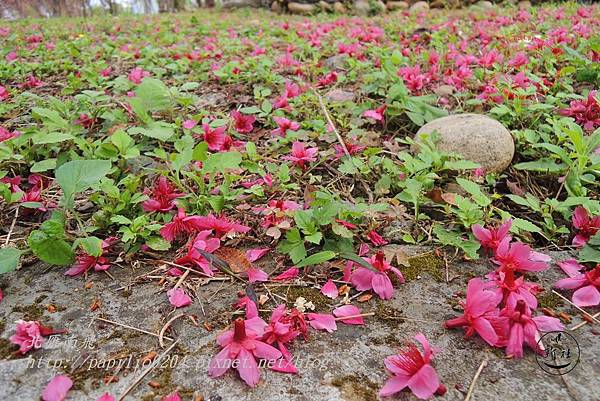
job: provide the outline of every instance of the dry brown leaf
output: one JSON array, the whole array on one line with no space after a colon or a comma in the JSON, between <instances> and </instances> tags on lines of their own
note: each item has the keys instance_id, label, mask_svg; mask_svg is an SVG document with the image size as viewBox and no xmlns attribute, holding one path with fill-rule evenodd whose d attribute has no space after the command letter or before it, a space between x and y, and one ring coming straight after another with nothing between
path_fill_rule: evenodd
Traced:
<instances>
[{"instance_id":1,"label":"dry brown leaf","mask_svg":"<svg viewBox=\"0 0 600 401\"><path fill-rule=\"evenodd\" d=\"M369 301L373 296L372 294L368 293L366 294L364 294L357 298L357 301L361 303Z\"/></svg>"},{"instance_id":2,"label":"dry brown leaf","mask_svg":"<svg viewBox=\"0 0 600 401\"><path fill-rule=\"evenodd\" d=\"M456 194L448 192L447 193L443 193L441 194L441 198L447 203L451 205L456 205L456 201L455 198Z\"/></svg>"},{"instance_id":3,"label":"dry brown leaf","mask_svg":"<svg viewBox=\"0 0 600 401\"><path fill-rule=\"evenodd\" d=\"M150 387L155 388L160 388L161 386L161 384L159 382L155 381L149 381L148 384Z\"/></svg>"},{"instance_id":4,"label":"dry brown leaf","mask_svg":"<svg viewBox=\"0 0 600 401\"><path fill-rule=\"evenodd\" d=\"M381 248L385 256L386 260L392 262L395 260L398 265L408 267L410 266L409 260L408 262L409 256L397 245L392 245L387 245Z\"/></svg>"},{"instance_id":5,"label":"dry brown leaf","mask_svg":"<svg viewBox=\"0 0 600 401\"><path fill-rule=\"evenodd\" d=\"M101 307L101 301L99 299L95 299L92 303L90 307L91 312L92 311L95 311Z\"/></svg>"},{"instance_id":6,"label":"dry brown leaf","mask_svg":"<svg viewBox=\"0 0 600 401\"><path fill-rule=\"evenodd\" d=\"M225 248L220 248L215 251L214 254L228 263L232 272L237 273L241 273L247 271L251 266L251 262L247 258L245 252L235 248L223 247Z\"/></svg>"},{"instance_id":7,"label":"dry brown leaf","mask_svg":"<svg viewBox=\"0 0 600 401\"><path fill-rule=\"evenodd\" d=\"M141 359L142 364L144 364L148 363L152 361L156 358L157 354L157 352L155 351L151 351Z\"/></svg>"},{"instance_id":8,"label":"dry brown leaf","mask_svg":"<svg viewBox=\"0 0 600 401\"><path fill-rule=\"evenodd\" d=\"M94 283L90 281L91 282L86 282L84 286L87 289L91 289L93 287Z\"/></svg>"},{"instance_id":9,"label":"dry brown leaf","mask_svg":"<svg viewBox=\"0 0 600 401\"><path fill-rule=\"evenodd\" d=\"M442 196L442 190L439 188L433 188L433 189L425 194L425 196L432 200L434 202L440 204L440 203L444 203L444 200Z\"/></svg>"},{"instance_id":10,"label":"dry brown leaf","mask_svg":"<svg viewBox=\"0 0 600 401\"><path fill-rule=\"evenodd\" d=\"M52 304L48 304L46 307L47 311L50 313L55 313L57 310L56 306Z\"/></svg>"}]
</instances>

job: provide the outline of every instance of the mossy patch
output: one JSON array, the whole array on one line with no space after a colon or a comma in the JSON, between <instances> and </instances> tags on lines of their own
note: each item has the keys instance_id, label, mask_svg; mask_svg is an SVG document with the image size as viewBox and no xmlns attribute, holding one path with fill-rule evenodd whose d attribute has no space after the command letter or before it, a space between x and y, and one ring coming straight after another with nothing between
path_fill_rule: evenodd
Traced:
<instances>
[{"instance_id":1,"label":"mossy patch","mask_svg":"<svg viewBox=\"0 0 600 401\"><path fill-rule=\"evenodd\" d=\"M362 375L346 375L348 376L335 377L332 381L332 385L341 389L340 390L343 398L349 401L376 401L377 399L378 385Z\"/></svg>"},{"instance_id":2,"label":"mossy patch","mask_svg":"<svg viewBox=\"0 0 600 401\"><path fill-rule=\"evenodd\" d=\"M429 252L418 255L408 258L409 266L400 269L407 282L413 280L424 273L428 273L435 280L439 282L445 281L445 264L442 258L436 256L434 252Z\"/></svg>"},{"instance_id":3,"label":"mossy patch","mask_svg":"<svg viewBox=\"0 0 600 401\"><path fill-rule=\"evenodd\" d=\"M286 297L288 306L293 306L297 298L301 297L314 304L316 311L328 310L330 306L329 299L318 290L310 287L291 286L289 287L282 287L271 290L272 292L281 296Z\"/></svg>"},{"instance_id":4,"label":"mossy patch","mask_svg":"<svg viewBox=\"0 0 600 401\"><path fill-rule=\"evenodd\" d=\"M18 346L12 344L9 340L4 338L0 338L0 359L4 360L5 359L12 359L14 358L16 354L14 352L18 350Z\"/></svg>"},{"instance_id":5,"label":"mossy patch","mask_svg":"<svg viewBox=\"0 0 600 401\"><path fill-rule=\"evenodd\" d=\"M31 321L30 320L36 321L40 321L44 314L45 309L40 305L35 303L30 305L19 305L14 307L12 311L23 314L23 320Z\"/></svg>"},{"instance_id":6,"label":"mossy patch","mask_svg":"<svg viewBox=\"0 0 600 401\"><path fill-rule=\"evenodd\" d=\"M560 306L564 305L564 301L557 295L549 291L544 291L537 297L539 306L541 308L547 308L554 309Z\"/></svg>"}]
</instances>

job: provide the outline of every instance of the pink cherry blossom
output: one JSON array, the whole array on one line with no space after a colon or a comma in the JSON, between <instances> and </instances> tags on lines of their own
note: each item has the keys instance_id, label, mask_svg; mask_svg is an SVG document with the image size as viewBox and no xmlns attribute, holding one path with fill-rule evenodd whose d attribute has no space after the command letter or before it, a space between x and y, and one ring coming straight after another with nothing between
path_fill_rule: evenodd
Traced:
<instances>
[{"instance_id":1,"label":"pink cherry blossom","mask_svg":"<svg viewBox=\"0 0 600 401\"><path fill-rule=\"evenodd\" d=\"M222 126L214 128L212 128L207 122L202 125L204 133L203 136L203 140L207 143L209 150L216 152L226 150L227 146L231 139L225 132L227 128L226 126Z\"/></svg>"},{"instance_id":2,"label":"pink cherry blossom","mask_svg":"<svg viewBox=\"0 0 600 401\"><path fill-rule=\"evenodd\" d=\"M484 248L490 249L495 252L500 242L506 238L511 239L509 233L512 223L512 219L508 219L497 228L484 228L478 224L473 225L471 229L474 235Z\"/></svg>"},{"instance_id":3,"label":"pink cherry blossom","mask_svg":"<svg viewBox=\"0 0 600 401\"><path fill-rule=\"evenodd\" d=\"M523 345L526 344L535 351L539 353L543 352L543 344L539 344L540 336L539 331L562 331L564 327L558 319L546 316L532 317L531 310L523 300L519 300L514 308L507 306L501 311L501 320L503 328L503 332L507 333L506 351L506 355L515 358L523 358Z\"/></svg>"},{"instance_id":4,"label":"pink cherry blossom","mask_svg":"<svg viewBox=\"0 0 600 401\"><path fill-rule=\"evenodd\" d=\"M370 258L363 258L373 266L375 271L364 267L360 267L351 274L351 284L359 291L373 290L381 299L391 299L394 292L393 286L389 277L389 273L393 272L401 283L405 282L403 275L398 269L392 267L390 263L386 261L383 252L379 252Z\"/></svg>"},{"instance_id":5,"label":"pink cherry blossom","mask_svg":"<svg viewBox=\"0 0 600 401\"><path fill-rule=\"evenodd\" d=\"M190 305L192 302L191 298L187 295L183 289L178 287L172 289L167 292L168 298L170 303L177 308L184 307Z\"/></svg>"},{"instance_id":6,"label":"pink cherry blossom","mask_svg":"<svg viewBox=\"0 0 600 401\"><path fill-rule=\"evenodd\" d=\"M575 290L572 299L573 303L580 307L595 306L600 304L600 264L588 271L585 271L585 266L579 264L574 259L570 259L557 263L561 268L569 277L558 281L553 286L557 288Z\"/></svg>"},{"instance_id":7,"label":"pink cherry blossom","mask_svg":"<svg viewBox=\"0 0 600 401\"><path fill-rule=\"evenodd\" d=\"M476 332L489 344L493 346L498 346L502 344L503 340L498 331L497 321L499 314L498 306L502 300L502 294L488 289L489 285L485 283L479 278L474 278L468 281L466 299L462 304L464 311L462 316L447 321L443 324L447 328L465 327L465 336L470 337Z\"/></svg>"},{"instance_id":8,"label":"pink cherry blossom","mask_svg":"<svg viewBox=\"0 0 600 401\"><path fill-rule=\"evenodd\" d=\"M387 241L380 235L375 231L373 230L367 234L367 236L374 246L382 246L388 244L388 241Z\"/></svg>"},{"instance_id":9,"label":"pink cherry blossom","mask_svg":"<svg viewBox=\"0 0 600 401\"><path fill-rule=\"evenodd\" d=\"M107 392L108 393L105 393L96 400L97 401L115 401L115 398Z\"/></svg>"},{"instance_id":10,"label":"pink cherry blossom","mask_svg":"<svg viewBox=\"0 0 600 401\"><path fill-rule=\"evenodd\" d=\"M256 117L252 115L244 115L238 111L235 110L231 112L231 116L234 121L233 125L236 131L240 133L248 133L252 132L254 128L252 124L256 121Z\"/></svg>"},{"instance_id":11,"label":"pink cherry blossom","mask_svg":"<svg viewBox=\"0 0 600 401\"><path fill-rule=\"evenodd\" d=\"M571 101L568 108L558 111L561 115L574 118L577 123L583 127L585 131L590 132L594 131L598 127L600 127L600 101L598 97L598 91L592 89L584 100L575 100Z\"/></svg>"},{"instance_id":12,"label":"pink cherry blossom","mask_svg":"<svg viewBox=\"0 0 600 401\"><path fill-rule=\"evenodd\" d=\"M65 400L69 391L73 385L73 381L68 377L64 375L57 375L49 382L45 388L42 393L42 397L43 401L61 401Z\"/></svg>"},{"instance_id":13,"label":"pink cherry blossom","mask_svg":"<svg viewBox=\"0 0 600 401\"><path fill-rule=\"evenodd\" d=\"M279 127L271 131L272 136L278 136L285 137L288 131L296 131L300 128L300 124L283 117L274 116L273 119Z\"/></svg>"},{"instance_id":14,"label":"pink cherry blossom","mask_svg":"<svg viewBox=\"0 0 600 401\"><path fill-rule=\"evenodd\" d=\"M162 401L181 401L181 397L179 395L177 391L176 391L172 393L168 395L167 395L160 400Z\"/></svg>"},{"instance_id":15,"label":"pink cherry blossom","mask_svg":"<svg viewBox=\"0 0 600 401\"><path fill-rule=\"evenodd\" d=\"M146 190L143 192L151 198L141 203L143 210L147 212L167 212L176 206L174 200L185 195L182 193L176 192L175 187L169 182L165 176L160 176L157 181L156 181L152 190Z\"/></svg>"},{"instance_id":16,"label":"pink cherry blossom","mask_svg":"<svg viewBox=\"0 0 600 401\"><path fill-rule=\"evenodd\" d=\"M7 99L10 95L8 91L4 86L0 85L0 101L3 101Z\"/></svg>"},{"instance_id":17,"label":"pink cherry blossom","mask_svg":"<svg viewBox=\"0 0 600 401\"><path fill-rule=\"evenodd\" d=\"M384 117L387 106L386 104L383 105L375 109L369 110L364 111L362 115L367 118L373 119L374 120L378 122L384 123Z\"/></svg>"},{"instance_id":18,"label":"pink cherry blossom","mask_svg":"<svg viewBox=\"0 0 600 401\"><path fill-rule=\"evenodd\" d=\"M273 310L269 324L265 328L262 340L269 345L276 344L282 354L282 359L273 365L273 370L286 373L298 373L297 369L293 363L293 357L286 347L286 345L294 340L301 332L296 330L293 323L289 317L284 304L281 304Z\"/></svg>"},{"instance_id":19,"label":"pink cherry blossom","mask_svg":"<svg viewBox=\"0 0 600 401\"><path fill-rule=\"evenodd\" d=\"M385 358L384 363L387 369L392 375L386 382L378 394L383 397L390 396L399 392L408 387L417 398L422 399L426 399L430 398L437 392L443 393L446 389L441 384L436 371L430 364L434 354L429 343L426 338L422 333L417 333L414 338L423 346L423 353L421 353L415 344L411 342L398 354Z\"/></svg>"},{"instance_id":20,"label":"pink cherry blossom","mask_svg":"<svg viewBox=\"0 0 600 401\"><path fill-rule=\"evenodd\" d=\"M319 148L306 148L302 142L296 141L292 145L291 155L282 157L285 160L292 161L296 165L304 170L306 169L306 163L317 161L316 156Z\"/></svg>"},{"instance_id":21,"label":"pink cherry blossom","mask_svg":"<svg viewBox=\"0 0 600 401\"><path fill-rule=\"evenodd\" d=\"M16 333L10 337L10 342L20 346L19 350L21 354L25 354L31 350L41 348L44 342L41 332L41 326L39 322L35 321L26 321L20 320L16 322Z\"/></svg>"},{"instance_id":22,"label":"pink cherry blossom","mask_svg":"<svg viewBox=\"0 0 600 401\"><path fill-rule=\"evenodd\" d=\"M515 54L515 55L508 63L509 66L514 67L518 67L523 66L529 63L529 60L527 56L524 52L519 52Z\"/></svg>"},{"instance_id":23,"label":"pink cherry blossom","mask_svg":"<svg viewBox=\"0 0 600 401\"><path fill-rule=\"evenodd\" d=\"M595 235L600 229L600 215L591 217L586 209L580 206L578 206L574 211L572 217L572 224L578 231L573 239L572 244L577 247L583 247L591 237Z\"/></svg>"},{"instance_id":24,"label":"pink cherry blossom","mask_svg":"<svg viewBox=\"0 0 600 401\"><path fill-rule=\"evenodd\" d=\"M11 132L4 128L5 127L0 127L0 143L6 141L13 139L20 136L20 132L19 131L15 131Z\"/></svg>"},{"instance_id":25,"label":"pink cherry blossom","mask_svg":"<svg viewBox=\"0 0 600 401\"><path fill-rule=\"evenodd\" d=\"M210 360L208 374L214 378L221 376L232 367L236 368L240 376L249 386L253 387L257 385L260 379L260 372L255 358L260 358L270 360L278 360L283 355L280 351L258 339L264 334L264 328L267 324L258 325L256 320L261 320L257 317L249 320L244 320L239 318L234 321L234 328L217 337L217 342L223 349Z\"/></svg>"},{"instance_id":26,"label":"pink cherry blossom","mask_svg":"<svg viewBox=\"0 0 600 401\"><path fill-rule=\"evenodd\" d=\"M505 270L507 271L493 272L485 276L496 286L490 286L489 290L497 292L502 298L505 304L514 306L519 299L523 300L533 309L537 308L538 301L536 297L543 289L534 283L526 281L524 276L518 277L516 279L514 270Z\"/></svg>"}]
</instances>

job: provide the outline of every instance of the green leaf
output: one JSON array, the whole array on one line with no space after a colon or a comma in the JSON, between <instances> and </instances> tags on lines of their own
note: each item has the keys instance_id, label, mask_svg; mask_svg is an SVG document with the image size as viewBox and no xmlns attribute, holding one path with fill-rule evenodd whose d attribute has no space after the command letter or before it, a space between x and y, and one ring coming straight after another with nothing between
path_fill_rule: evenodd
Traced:
<instances>
[{"instance_id":1,"label":"green leaf","mask_svg":"<svg viewBox=\"0 0 600 401\"><path fill-rule=\"evenodd\" d=\"M73 263L75 256L70 244L63 240L52 237L43 231L39 230L33 230L28 237L28 242L29 246L35 255L41 260L50 264L57 265L68 265Z\"/></svg>"},{"instance_id":2,"label":"green leaf","mask_svg":"<svg viewBox=\"0 0 600 401\"><path fill-rule=\"evenodd\" d=\"M32 137L33 144L50 144L59 143L70 140L75 138L70 134L59 132L52 132L47 134L43 132L40 132Z\"/></svg>"},{"instance_id":3,"label":"green leaf","mask_svg":"<svg viewBox=\"0 0 600 401\"><path fill-rule=\"evenodd\" d=\"M514 218L513 221L513 226L521 230L532 232L540 233L541 229L534 224L526 220L519 218Z\"/></svg>"},{"instance_id":4,"label":"green leaf","mask_svg":"<svg viewBox=\"0 0 600 401\"><path fill-rule=\"evenodd\" d=\"M152 111L162 111L168 109L171 104L171 100L168 88L162 81L154 78L145 78L139 86L135 90L136 96L141 102L141 104L145 110Z\"/></svg>"},{"instance_id":5,"label":"green leaf","mask_svg":"<svg viewBox=\"0 0 600 401\"><path fill-rule=\"evenodd\" d=\"M332 251L322 251L317 253L316 253L309 256L296 265L298 267L302 267L310 265L316 265L332 259L338 255Z\"/></svg>"},{"instance_id":6,"label":"green leaf","mask_svg":"<svg viewBox=\"0 0 600 401\"><path fill-rule=\"evenodd\" d=\"M34 173L39 172L44 172L46 171L55 169L57 160L56 158L52 158L44 160L34 163L30 169L30 171Z\"/></svg>"},{"instance_id":7,"label":"green leaf","mask_svg":"<svg viewBox=\"0 0 600 401\"><path fill-rule=\"evenodd\" d=\"M479 242L469 239L465 239L461 237L461 233L446 230L439 224L435 224L432 231L436 236L440 243L458 248L464 251L467 256L471 259L478 259L479 257L477 251L480 247Z\"/></svg>"},{"instance_id":8,"label":"green leaf","mask_svg":"<svg viewBox=\"0 0 600 401\"><path fill-rule=\"evenodd\" d=\"M167 241L161 237L155 236L153 236L146 240L146 245L152 249L158 251L165 251L169 249L170 249L171 243Z\"/></svg>"},{"instance_id":9,"label":"green leaf","mask_svg":"<svg viewBox=\"0 0 600 401\"><path fill-rule=\"evenodd\" d=\"M5 248L0 249L0 274L6 273L14 270L17 268L21 255L24 252L16 248L11 247Z\"/></svg>"},{"instance_id":10,"label":"green leaf","mask_svg":"<svg viewBox=\"0 0 600 401\"><path fill-rule=\"evenodd\" d=\"M558 172L563 171L567 166L563 164L558 164L552 159L543 158L536 161L527 162L519 163L513 166L516 169L520 170L524 170L544 172Z\"/></svg>"},{"instance_id":11,"label":"green leaf","mask_svg":"<svg viewBox=\"0 0 600 401\"><path fill-rule=\"evenodd\" d=\"M111 169L111 162L107 160L76 160L65 163L55 170L55 177L63 192L63 202L71 208L73 201L73 197L75 193L83 191L98 183Z\"/></svg>"},{"instance_id":12,"label":"green leaf","mask_svg":"<svg viewBox=\"0 0 600 401\"><path fill-rule=\"evenodd\" d=\"M375 271L377 270L368 262L361 257L353 253L342 252L339 256L343 258L354 262L366 268Z\"/></svg>"},{"instance_id":13,"label":"green leaf","mask_svg":"<svg viewBox=\"0 0 600 401\"><path fill-rule=\"evenodd\" d=\"M206 172L211 173L219 171L224 172L227 170L236 169L240 168L240 164L242 160L242 155L238 152L223 152L219 153L214 153L209 155L206 159L203 170Z\"/></svg>"},{"instance_id":14,"label":"green leaf","mask_svg":"<svg viewBox=\"0 0 600 401\"><path fill-rule=\"evenodd\" d=\"M490 205L491 201L481 190L479 185L471 181L459 177L455 179L459 185L472 196L473 200L480 206L484 207Z\"/></svg>"},{"instance_id":15,"label":"green leaf","mask_svg":"<svg viewBox=\"0 0 600 401\"><path fill-rule=\"evenodd\" d=\"M80 245L88 255L98 257L102 255L102 240L96 237L92 236L93 237L80 238L76 239L73 245L73 249L77 249Z\"/></svg>"}]
</instances>

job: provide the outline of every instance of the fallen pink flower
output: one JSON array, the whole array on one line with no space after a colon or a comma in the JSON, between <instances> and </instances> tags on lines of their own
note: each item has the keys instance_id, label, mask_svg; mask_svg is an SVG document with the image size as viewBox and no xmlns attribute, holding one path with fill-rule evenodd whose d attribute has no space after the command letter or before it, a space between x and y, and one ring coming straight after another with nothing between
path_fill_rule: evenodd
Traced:
<instances>
[{"instance_id":1,"label":"fallen pink flower","mask_svg":"<svg viewBox=\"0 0 600 401\"><path fill-rule=\"evenodd\" d=\"M329 314L307 313L306 316L309 320L309 323L312 328L318 330L325 330L331 333L336 330L337 330L337 326L336 321L334 316Z\"/></svg>"},{"instance_id":2,"label":"fallen pink flower","mask_svg":"<svg viewBox=\"0 0 600 401\"><path fill-rule=\"evenodd\" d=\"M97 401L115 401L115 398L107 392L108 393L105 393L96 400Z\"/></svg>"},{"instance_id":3,"label":"fallen pink flower","mask_svg":"<svg viewBox=\"0 0 600 401\"><path fill-rule=\"evenodd\" d=\"M333 315L344 323L352 325L364 325L365 323L360 311L359 308L353 305L343 305L333 310Z\"/></svg>"},{"instance_id":4,"label":"fallen pink flower","mask_svg":"<svg viewBox=\"0 0 600 401\"><path fill-rule=\"evenodd\" d=\"M3 101L7 99L10 95L8 91L4 86L0 85L0 101Z\"/></svg>"},{"instance_id":5,"label":"fallen pink flower","mask_svg":"<svg viewBox=\"0 0 600 401\"><path fill-rule=\"evenodd\" d=\"M217 238L211 238L212 230L203 230L198 233L188 248L188 253L184 256L175 260L175 264L186 265L193 265L201 268L204 273L209 277L213 275L211 264L202 254L200 250L208 253L212 253L220 247L220 240Z\"/></svg>"},{"instance_id":6,"label":"fallen pink flower","mask_svg":"<svg viewBox=\"0 0 600 401\"><path fill-rule=\"evenodd\" d=\"M590 132L594 131L598 127L600 127L600 101L596 99L599 91L593 90L588 93L586 100L575 100L571 101L568 108L560 110L558 114L574 118L577 123L582 126L585 131Z\"/></svg>"},{"instance_id":7,"label":"fallen pink flower","mask_svg":"<svg viewBox=\"0 0 600 401\"><path fill-rule=\"evenodd\" d=\"M338 290L334 282L330 279L322 286L321 291L321 293L326 296L332 299L334 299L338 297Z\"/></svg>"},{"instance_id":8,"label":"fallen pink flower","mask_svg":"<svg viewBox=\"0 0 600 401\"><path fill-rule=\"evenodd\" d=\"M43 391L41 396L44 401L61 401L65 400L69 391L73 385L73 381L68 377L64 375L57 375L49 382Z\"/></svg>"},{"instance_id":9,"label":"fallen pink flower","mask_svg":"<svg viewBox=\"0 0 600 401\"><path fill-rule=\"evenodd\" d=\"M436 392L441 394L445 393L445 387L440 383L436 370L430 365L434 355L429 343L422 333L417 333L414 338L423 346L423 353L421 353L415 344L410 342L407 347L398 354L385 358L384 363L386 367L393 375L388 379L379 393L380 396L385 397L390 396L399 392L408 387L418 399L430 399Z\"/></svg>"},{"instance_id":10,"label":"fallen pink flower","mask_svg":"<svg viewBox=\"0 0 600 401\"><path fill-rule=\"evenodd\" d=\"M135 84L139 84L142 82L143 78L150 76L150 73L146 71L139 67L137 67L130 71L128 75L129 82L130 81Z\"/></svg>"},{"instance_id":11,"label":"fallen pink flower","mask_svg":"<svg viewBox=\"0 0 600 401\"><path fill-rule=\"evenodd\" d=\"M253 387L257 385L260 379L260 372L255 358L259 358L266 359L270 361L280 359L282 354L279 350L257 339L264 333L255 331L246 325L248 321L239 318L234 321L234 328L217 337L217 342L224 348L210 360L208 374L214 378L221 376L232 367L236 368L240 376L249 386Z\"/></svg>"},{"instance_id":12,"label":"fallen pink flower","mask_svg":"<svg viewBox=\"0 0 600 401\"><path fill-rule=\"evenodd\" d=\"M318 152L318 148L315 147L311 148L306 148L302 142L296 141L292 144L291 155L289 156L284 156L283 159L285 160L292 161L296 165L304 170L306 169L306 163L317 161L316 156Z\"/></svg>"},{"instance_id":13,"label":"fallen pink flower","mask_svg":"<svg viewBox=\"0 0 600 401\"><path fill-rule=\"evenodd\" d=\"M166 212L171 210L175 205L174 200L185 195L182 193L176 192L174 186L169 182L165 176L160 176L157 181L156 181L152 190L146 190L143 192L151 198L141 203L143 210L147 212Z\"/></svg>"},{"instance_id":14,"label":"fallen pink flower","mask_svg":"<svg viewBox=\"0 0 600 401\"><path fill-rule=\"evenodd\" d=\"M489 344L493 346L500 346L503 342L502 336L498 332L497 320L499 315L498 306L502 300L502 294L488 289L489 285L485 283L479 278L474 278L468 281L467 287L466 300L460 302L464 309L463 316L446 321L444 325L448 329L459 327L465 327L465 337L469 337L476 333Z\"/></svg>"},{"instance_id":15,"label":"fallen pink flower","mask_svg":"<svg viewBox=\"0 0 600 401\"><path fill-rule=\"evenodd\" d=\"M532 317L531 310L523 300L519 300L514 308L505 307L501 313L501 320L503 328L503 332L507 333L506 351L506 355L510 357L519 358L523 358L523 345L526 344L537 353L542 353L543 349L543 345L539 341L541 337L538 331L562 331L564 327L559 319L547 316Z\"/></svg>"},{"instance_id":16,"label":"fallen pink flower","mask_svg":"<svg viewBox=\"0 0 600 401\"><path fill-rule=\"evenodd\" d=\"M299 273L299 269L295 267L291 267L293 268L288 269L279 275L273 278L273 280L278 281L285 281L294 279L298 277Z\"/></svg>"},{"instance_id":17,"label":"fallen pink flower","mask_svg":"<svg viewBox=\"0 0 600 401\"><path fill-rule=\"evenodd\" d=\"M390 263L386 261L384 253L380 251L370 258L362 258L371 264L376 271L361 266L351 274L351 284L359 291L373 290L381 299L390 299L393 297L394 289L388 273L392 272L396 275L400 283L405 283L403 275L397 268L392 267Z\"/></svg>"},{"instance_id":18,"label":"fallen pink flower","mask_svg":"<svg viewBox=\"0 0 600 401\"><path fill-rule=\"evenodd\" d=\"M184 307L190 305L192 302L191 298L187 295L183 289L178 287L172 289L167 292L168 298L170 303L177 308Z\"/></svg>"},{"instance_id":19,"label":"fallen pink flower","mask_svg":"<svg viewBox=\"0 0 600 401\"><path fill-rule=\"evenodd\" d=\"M485 276L496 286L490 286L489 290L494 291L501 295L504 303L513 307L514 307L519 299L523 300L533 309L537 308L538 303L536 296L544 290L534 283L526 281L524 275L515 279L515 272L512 270L505 270L507 271L493 272Z\"/></svg>"},{"instance_id":20,"label":"fallen pink flower","mask_svg":"<svg viewBox=\"0 0 600 401\"><path fill-rule=\"evenodd\" d=\"M204 132L203 139L207 144L210 151L217 152L227 150L230 146L231 138L225 132L227 128L226 126L215 127L213 130L207 122L202 125Z\"/></svg>"},{"instance_id":21,"label":"fallen pink flower","mask_svg":"<svg viewBox=\"0 0 600 401\"><path fill-rule=\"evenodd\" d=\"M190 130L194 128L197 124L198 123L194 120L186 120L182 123L182 127L185 129Z\"/></svg>"},{"instance_id":22,"label":"fallen pink flower","mask_svg":"<svg viewBox=\"0 0 600 401\"><path fill-rule=\"evenodd\" d=\"M101 246L102 250L102 254L98 256L93 256L83 252L77 255L75 264L65 272L65 275L72 276L76 276L85 273L92 268L97 272L100 271L107 271L110 267L109 259L103 256L118 239L115 237L110 237L102 241Z\"/></svg>"},{"instance_id":23,"label":"fallen pink flower","mask_svg":"<svg viewBox=\"0 0 600 401\"><path fill-rule=\"evenodd\" d=\"M584 266L579 264L574 259L570 259L557 263L561 268L570 278L562 279L555 283L554 287L562 289L568 289L575 290L572 297L573 303L580 307L595 306L600 304L600 264L598 264L592 269L586 272Z\"/></svg>"},{"instance_id":24,"label":"fallen pink flower","mask_svg":"<svg viewBox=\"0 0 600 401\"><path fill-rule=\"evenodd\" d=\"M300 128L300 124L283 117L274 116L273 119L279 127L271 131L272 136L278 136L285 137L288 131L296 131Z\"/></svg>"},{"instance_id":25,"label":"fallen pink flower","mask_svg":"<svg viewBox=\"0 0 600 401\"><path fill-rule=\"evenodd\" d=\"M299 331L295 329L290 321L286 316L285 304L281 304L273 310L270 321L264 331L264 334L261 340L270 345L276 343L282 354L282 359L276 362L272 368L273 370L285 373L298 373L297 369L293 363L293 358L291 354L287 349L285 345L293 341L300 333Z\"/></svg>"},{"instance_id":26,"label":"fallen pink flower","mask_svg":"<svg viewBox=\"0 0 600 401\"><path fill-rule=\"evenodd\" d=\"M236 131L240 133L248 133L252 132L254 128L252 124L256 121L256 117L252 115L244 115L238 111L235 110L231 112L231 116L234 121L233 125Z\"/></svg>"},{"instance_id":27,"label":"fallen pink flower","mask_svg":"<svg viewBox=\"0 0 600 401\"><path fill-rule=\"evenodd\" d=\"M511 239L509 233L512 223L512 219L508 219L497 228L484 228L478 224L473 225L471 229L473 233L476 238L484 248L490 249L495 252L499 245L501 241L507 238Z\"/></svg>"},{"instance_id":28,"label":"fallen pink flower","mask_svg":"<svg viewBox=\"0 0 600 401\"><path fill-rule=\"evenodd\" d=\"M245 233L250 231L250 227L240 224L230 220L225 215L218 216L218 217L212 214L208 214L210 215L197 217L194 221L194 225L201 230L214 230L216 236L222 237L223 236L235 233Z\"/></svg>"},{"instance_id":29,"label":"fallen pink flower","mask_svg":"<svg viewBox=\"0 0 600 401\"><path fill-rule=\"evenodd\" d=\"M0 127L0 143L6 141L19 137L21 134L19 131L15 131L11 132L4 128L5 127Z\"/></svg>"},{"instance_id":30,"label":"fallen pink flower","mask_svg":"<svg viewBox=\"0 0 600 401\"><path fill-rule=\"evenodd\" d=\"M574 211L572 217L572 224L578 231L573 239L572 244L577 247L583 247L591 237L595 235L600 229L600 215L591 217L586 209L580 206L578 206Z\"/></svg>"},{"instance_id":31,"label":"fallen pink flower","mask_svg":"<svg viewBox=\"0 0 600 401\"><path fill-rule=\"evenodd\" d=\"M245 271L248 278L249 282L253 283L258 282L263 282L268 281L269 278L267 273L264 271L260 269L256 268L250 268Z\"/></svg>"},{"instance_id":32,"label":"fallen pink flower","mask_svg":"<svg viewBox=\"0 0 600 401\"><path fill-rule=\"evenodd\" d=\"M367 236L374 246L382 246L388 244L388 241L387 241L380 235L375 231L373 230L367 234Z\"/></svg>"},{"instance_id":33,"label":"fallen pink flower","mask_svg":"<svg viewBox=\"0 0 600 401\"><path fill-rule=\"evenodd\" d=\"M383 105L373 110L368 110L364 111L362 115L367 118L369 118L382 123L384 122L384 115L387 108L386 104Z\"/></svg>"},{"instance_id":34,"label":"fallen pink flower","mask_svg":"<svg viewBox=\"0 0 600 401\"><path fill-rule=\"evenodd\" d=\"M494 263L499 264L499 270L502 271L511 270L524 273L527 272L537 272L545 270L549 267L545 261L540 260L539 253L534 253L528 245L518 242L510 243L510 237L505 237L499 244L495 253Z\"/></svg>"},{"instance_id":35,"label":"fallen pink flower","mask_svg":"<svg viewBox=\"0 0 600 401\"><path fill-rule=\"evenodd\" d=\"M160 229L160 233L163 238L170 242L183 235L188 235L203 229L199 227L198 222L201 216L187 216L183 208L179 208L177 213L171 222L166 224Z\"/></svg>"}]
</instances>

